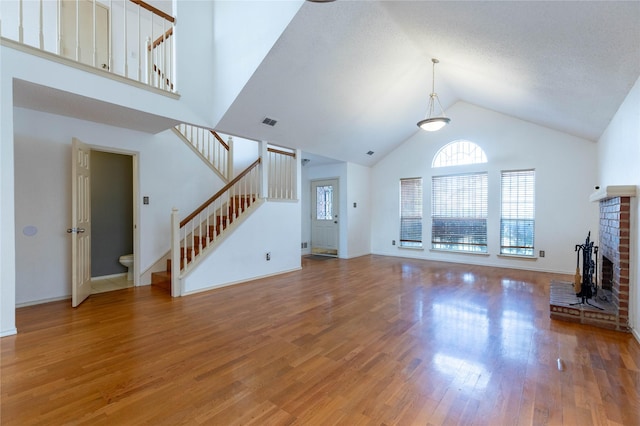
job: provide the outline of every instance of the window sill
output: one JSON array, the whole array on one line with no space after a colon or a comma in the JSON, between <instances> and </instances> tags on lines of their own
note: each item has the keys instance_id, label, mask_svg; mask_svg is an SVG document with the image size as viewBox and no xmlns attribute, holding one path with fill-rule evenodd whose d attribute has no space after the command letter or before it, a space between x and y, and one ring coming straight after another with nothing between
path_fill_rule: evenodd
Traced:
<instances>
[{"instance_id":1,"label":"window sill","mask_svg":"<svg viewBox=\"0 0 640 426\"><path fill-rule=\"evenodd\" d=\"M420 251L424 251L424 247L416 247L402 246L398 246L399 249L408 250Z\"/></svg>"},{"instance_id":2,"label":"window sill","mask_svg":"<svg viewBox=\"0 0 640 426\"><path fill-rule=\"evenodd\" d=\"M538 257L532 256L520 255L500 254L498 254L497 257L500 258L516 259L519 260L536 261Z\"/></svg>"},{"instance_id":3,"label":"window sill","mask_svg":"<svg viewBox=\"0 0 640 426\"><path fill-rule=\"evenodd\" d=\"M481 256L488 257L491 255L488 253L476 252L456 251L451 250L433 249L428 250L431 252L443 253L452 254L459 254L466 255Z\"/></svg>"}]
</instances>

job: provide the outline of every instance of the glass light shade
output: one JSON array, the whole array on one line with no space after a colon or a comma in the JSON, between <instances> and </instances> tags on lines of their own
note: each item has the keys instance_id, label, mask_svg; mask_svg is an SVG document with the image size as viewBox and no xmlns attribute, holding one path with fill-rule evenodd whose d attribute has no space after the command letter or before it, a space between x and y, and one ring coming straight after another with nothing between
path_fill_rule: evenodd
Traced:
<instances>
[{"instance_id":1,"label":"glass light shade","mask_svg":"<svg viewBox=\"0 0 640 426\"><path fill-rule=\"evenodd\" d=\"M417 123L418 127L426 131L435 131L439 130L443 127L450 122L450 118L446 117L432 117L434 118L429 118L422 120Z\"/></svg>"}]
</instances>

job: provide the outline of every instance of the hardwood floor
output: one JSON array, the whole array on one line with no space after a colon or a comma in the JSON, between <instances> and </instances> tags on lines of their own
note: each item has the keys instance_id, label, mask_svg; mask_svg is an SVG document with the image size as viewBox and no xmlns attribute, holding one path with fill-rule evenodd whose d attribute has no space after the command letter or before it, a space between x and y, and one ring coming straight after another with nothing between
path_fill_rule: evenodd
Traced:
<instances>
[{"instance_id":1,"label":"hardwood floor","mask_svg":"<svg viewBox=\"0 0 640 426\"><path fill-rule=\"evenodd\" d=\"M567 276L374 256L348 260L304 258L301 271L172 300L163 290L149 286L93 295L76 310L66 301L22 308L17 311L18 335L1 338L1 424L6 425L106 424L111 425L249 424L268 425L430 425L453 424L503 425L640 425L640 345L629 334L549 320L549 281Z\"/></svg>"}]
</instances>

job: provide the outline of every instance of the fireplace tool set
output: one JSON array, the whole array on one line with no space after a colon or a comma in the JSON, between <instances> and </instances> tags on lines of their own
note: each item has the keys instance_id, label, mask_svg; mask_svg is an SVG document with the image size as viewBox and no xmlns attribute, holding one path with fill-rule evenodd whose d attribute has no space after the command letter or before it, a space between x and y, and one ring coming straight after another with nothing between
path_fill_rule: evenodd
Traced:
<instances>
[{"instance_id":1,"label":"fireplace tool set","mask_svg":"<svg viewBox=\"0 0 640 426\"><path fill-rule=\"evenodd\" d=\"M605 310L604 309L589 302L589 299L596 297L597 293L598 255L598 246L594 246L594 243L590 239L590 230L584 244L579 244L575 245L575 251L577 256L576 273L575 277L574 288L577 297L581 298L581 301L570 305L588 305L601 310ZM580 276L580 254L582 254L582 276Z\"/></svg>"}]
</instances>

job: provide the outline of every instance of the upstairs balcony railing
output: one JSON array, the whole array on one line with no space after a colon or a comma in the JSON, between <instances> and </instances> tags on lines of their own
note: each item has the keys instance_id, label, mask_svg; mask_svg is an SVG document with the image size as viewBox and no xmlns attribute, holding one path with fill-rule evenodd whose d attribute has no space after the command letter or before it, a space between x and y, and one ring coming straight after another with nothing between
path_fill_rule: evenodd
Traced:
<instances>
[{"instance_id":1,"label":"upstairs balcony railing","mask_svg":"<svg viewBox=\"0 0 640 426\"><path fill-rule=\"evenodd\" d=\"M0 36L7 39L108 71L169 92L176 92L174 59L175 55L174 40L175 19L170 14L142 0L0 0Z\"/></svg>"}]
</instances>

